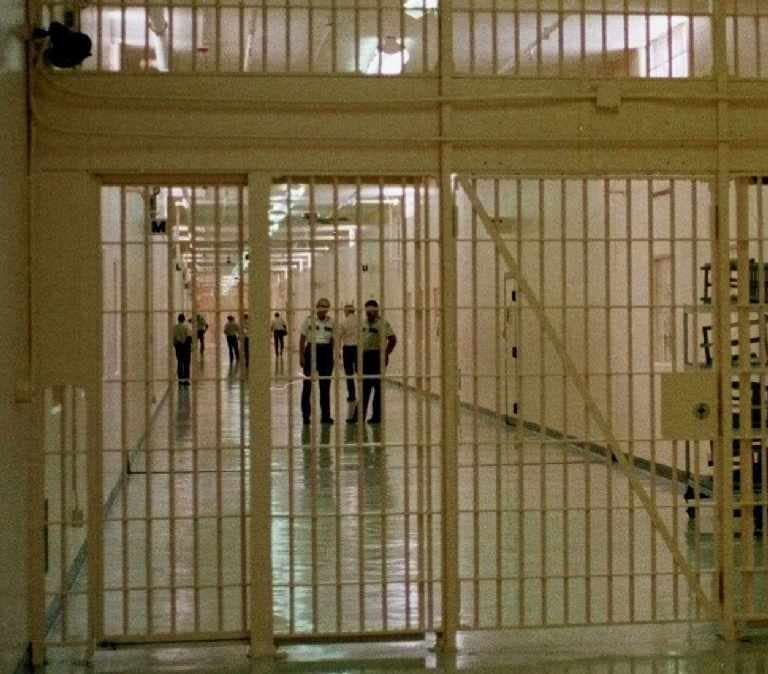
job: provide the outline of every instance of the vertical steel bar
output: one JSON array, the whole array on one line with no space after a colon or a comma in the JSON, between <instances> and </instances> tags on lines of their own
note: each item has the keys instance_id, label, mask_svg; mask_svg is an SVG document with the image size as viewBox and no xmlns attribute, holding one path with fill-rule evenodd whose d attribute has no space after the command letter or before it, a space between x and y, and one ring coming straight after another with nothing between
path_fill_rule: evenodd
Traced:
<instances>
[{"instance_id":1,"label":"vertical steel bar","mask_svg":"<svg viewBox=\"0 0 768 674\"><path fill-rule=\"evenodd\" d=\"M367 412L360 404L358 410L358 422L356 428L357 458L357 485L358 497L357 504L358 516L357 520L358 546L357 554L358 558L358 609L359 613L358 622L360 631L364 631L366 627L366 560L365 481L364 477L365 463L365 450L363 444L363 426ZM362 192L361 178L357 176L355 183L356 263L356 303L359 311L361 309L363 293L361 272L362 266L363 229ZM362 344L358 349L357 373L363 373ZM362 391L363 385L363 375L360 374L357 383L358 390Z\"/></svg>"},{"instance_id":2,"label":"vertical steel bar","mask_svg":"<svg viewBox=\"0 0 768 674\"><path fill-rule=\"evenodd\" d=\"M203 390L203 384L201 380L192 395L192 533L193 543L192 547L193 565L192 573L193 583L193 615L195 632L200 632L201 604L200 587L201 583L200 572L200 470L200 450L199 423L200 397ZM193 272L192 276L193 308L196 304L198 287L197 278L199 257L198 246L198 238L199 228L197 202L198 188L193 186L190 190L190 235L192 250ZM216 351L214 358L215 371L211 380L214 387L218 386L218 369L219 361L218 352L220 344L218 335L220 322L218 314L214 314L213 324L215 328L214 347ZM214 248L212 255L216 261L218 253ZM217 273L217 262L214 262L213 273ZM204 367L201 355L201 373Z\"/></svg>"},{"instance_id":3,"label":"vertical steel bar","mask_svg":"<svg viewBox=\"0 0 768 674\"><path fill-rule=\"evenodd\" d=\"M568 447L565 443L562 447L563 472L562 483L563 550L563 573L564 577L563 598L563 622L568 624L570 617L570 557L571 559L569 518L570 512L570 489L568 463L569 453ZM563 329L564 340L567 340L568 270L568 225L567 180L563 178L560 182L560 194L561 246L560 318ZM562 411L562 432L564 437L568 437L569 421L569 401L567 379L563 377L561 397ZM539 271L542 277L546 274L543 269Z\"/></svg>"},{"instance_id":4,"label":"vertical steel bar","mask_svg":"<svg viewBox=\"0 0 768 674\"><path fill-rule=\"evenodd\" d=\"M343 441L341 435L341 423L335 425L334 454L334 463L335 469L334 490L335 530L334 534L335 550L335 594L336 628L337 632L342 632L343 618L342 552L342 528L343 524L342 513L342 464L341 445ZM338 315L341 300L340 289L339 250L340 246L339 233L339 192L338 179L334 177L332 183L332 201L333 247L334 252L333 265L333 280L334 294L333 305ZM335 378L335 397L337 401L342 399L340 391L340 378L337 374ZM339 346L343 364L343 352L344 346L341 331L337 330L336 334L341 342ZM356 311L359 317L360 308L356 306Z\"/></svg>"},{"instance_id":5,"label":"vertical steel bar","mask_svg":"<svg viewBox=\"0 0 768 674\"><path fill-rule=\"evenodd\" d=\"M649 408L650 424L649 428L650 462L650 496L653 509L657 507L656 417L655 403L656 372L655 361L657 357L655 341L656 337L654 307L654 300L652 292L658 281L655 276L654 241L656 237L656 225L654 197L654 181L650 178L646 183L646 187L648 218L647 263L648 291L647 301L648 329L647 333L649 361L648 370L648 379L650 383L649 394ZM652 527L650 545L650 595L651 620L655 622L658 618L658 577L657 534L656 529Z\"/></svg>"},{"instance_id":6,"label":"vertical steel bar","mask_svg":"<svg viewBox=\"0 0 768 674\"><path fill-rule=\"evenodd\" d=\"M750 505L754 500L752 433L752 377L750 371L752 366L750 336L750 274L751 270L749 231L750 221L749 186L745 177L737 177L735 181L736 199L735 203L737 276L738 280L736 329L738 348L738 399L736 410L739 420L739 470L740 474L739 495L741 540L739 561L741 568L739 578L741 589L741 611L750 614L754 612L754 508Z\"/></svg>"},{"instance_id":7,"label":"vertical steel bar","mask_svg":"<svg viewBox=\"0 0 768 674\"><path fill-rule=\"evenodd\" d=\"M250 561L247 546L248 526L246 518L247 510L247 483L246 464L253 450L253 445L245 430L250 421L246 399L250 397L250 368L248 368L240 385L239 406L239 494L240 575L241 593L240 599L241 609L241 629L246 633L248 629L248 590L249 586L248 571ZM249 340L251 335L256 338L249 345L249 349L259 350L263 347L258 341L259 331L252 332L253 320L250 298L246 293L246 272L244 259L247 254L248 270L251 265L250 232L246 224L246 209L245 205L246 187L237 186L237 222L239 262L241 269L238 286L238 304L241 309L245 308L249 310L248 330Z\"/></svg>"},{"instance_id":8,"label":"vertical steel bar","mask_svg":"<svg viewBox=\"0 0 768 674\"><path fill-rule=\"evenodd\" d=\"M411 629L411 584L411 475L410 456L411 452L410 417L410 404L413 399L410 383L410 362L409 358L410 340L409 322L412 310L409 299L412 296L408 288L413 286L409 284L413 277L409 275L408 254L409 243L406 201L409 189L413 189L412 184L408 185L405 178L401 178L400 208L399 212L400 224L402 325L403 354L402 358L403 420L403 507L404 571L405 593L405 629Z\"/></svg>"},{"instance_id":9,"label":"vertical steel bar","mask_svg":"<svg viewBox=\"0 0 768 674\"><path fill-rule=\"evenodd\" d=\"M167 340L166 351L166 372L168 388L168 420L166 426L166 440L168 448L168 515L169 537L170 622L170 634L176 634L177 607L176 548L176 462L174 416L173 412L177 407L178 403L174 385L174 323L175 295L174 235L178 236L177 223L171 221L169 216L167 224L167 239L165 243L166 255L167 290L166 329ZM168 205L171 206L173 188L168 185ZM195 327L193 314L193 330ZM181 287L183 293L183 281Z\"/></svg>"},{"instance_id":10,"label":"vertical steel bar","mask_svg":"<svg viewBox=\"0 0 768 674\"><path fill-rule=\"evenodd\" d=\"M613 327L612 320L613 316L611 290L613 286L611 239L612 231L610 192L611 181L607 179L603 180L604 211L603 234L605 282L604 287L604 311L606 330L606 344L604 365L606 374L606 409L610 418L614 416L614 399L613 392L615 377L613 363ZM615 588L614 543L614 502L613 459L609 452L606 452L606 523L607 609L607 623L614 623L614 592Z\"/></svg>"},{"instance_id":11,"label":"vertical steel bar","mask_svg":"<svg viewBox=\"0 0 768 674\"><path fill-rule=\"evenodd\" d=\"M216 348L216 358L215 407L216 411L215 426L215 516L216 538L216 576L215 585L216 589L217 623L219 631L223 630L223 567L224 561L222 512L223 514L223 412L222 391L223 385L221 367L221 348ZM222 317L222 289L221 282L223 270L222 257L224 247L222 240L221 187L215 184L212 189L214 202L213 213L213 243L215 259L214 288L214 305L216 317ZM220 338L221 329L217 329L217 338ZM239 367L240 363L236 361L234 367ZM232 365L230 362L230 375Z\"/></svg>"},{"instance_id":12,"label":"vertical steel bar","mask_svg":"<svg viewBox=\"0 0 768 674\"><path fill-rule=\"evenodd\" d=\"M390 238L389 234L394 229L390 226L392 214L390 210L385 222L385 194L383 176L378 177L378 216L379 280L380 304L383 312L388 307L386 293L386 248ZM380 548L381 576L381 597L380 602L382 614L382 625L385 632L388 627L388 618L387 595L388 584L387 561L387 509L386 500L383 495L380 506L381 527L379 544ZM386 386L387 382L385 358L386 341L379 334L379 361L381 365L381 379L379 392L375 395L381 395L381 439L386 438L387 425L386 420ZM382 439L382 450L386 459L386 450Z\"/></svg>"},{"instance_id":13,"label":"vertical steel bar","mask_svg":"<svg viewBox=\"0 0 768 674\"><path fill-rule=\"evenodd\" d=\"M263 173L253 173L249 175L248 190L249 290L250 327L254 346L249 375L249 421L250 435L248 442L251 449L249 478L250 486L250 538L249 551L251 575L250 580L250 651L252 656L272 655L274 651L273 634L273 602L271 552L272 548L271 523L271 472L272 438L270 378L262 375L269 371L269 350L262 347L269 338L270 284L263 281L270 277L270 250L266 215L269 209L270 175ZM286 222L290 223L290 211Z\"/></svg>"},{"instance_id":14,"label":"vertical steel bar","mask_svg":"<svg viewBox=\"0 0 768 674\"><path fill-rule=\"evenodd\" d=\"M121 248L120 261L121 287L120 310L120 340L121 362L120 366L121 406L121 439L120 443L121 463L120 497L121 503L121 514L122 592L123 634L128 634L130 617L129 568L128 496L128 484L131 471L128 434L129 410L128 399L129 394L128 381L128 283L127 266L128 262L127 231L127 203L125 186L120 186L120 244Z\"/></svg>"},{"instance_id":15,"label":"vertical steel bar","mask_svg":"<svg viewBox=\"0 0 768 674\"><path fill-rule=\"evenodd\" d=\"M516 366L517 389L520 393L520 412L517 424L515 428L515 451L517 455L517 514L518 528L517 533L518 551L526 551L525 484L525 455L526 441L523 422L526 400L523 399L522 376L521 367ZM525 587L525 554L517 553L517 562L518 627L523 627L526 623L526 613L527 605ZM516 222L523 222L523 186L522 179L518 178L514 181L516 185ZM521 230L518 226L516 235L517 251L516 258L522 266L526 263L523 254L523 236ZM515 324L516 338L521 335L521 327L523 317L522 296L518 295L517 317ZM520 290L516 283L516 292Z\"/></svg>"},{"instance_id":16,"label":"vertical steel bar","mask_svg":"<svg viewBox=\"0 0 768 674\"><path fill-rule=\"evenodd\" d=\"M442 571L442 649L447 652L455 651L460 607L458 525L458 422L459 416L457 384L458 362L457 335L457 266L454 186L452 176L452 146L448 141L440 145L440 162L439 211L440 265L439 269L441 334L440 346L441 366L441 443L443 454L441 477ZM441 4L440 21L440 73L439 86L440 96L449 96L454 73L453 42L453 1L447 0ZM450 137L452 126L452 107L445 102L440 108L440 133L445 138Z\"/></svg>"},{"instance_id":17,"label":"vertical steel bar","mask_svg":"<svg viewBox=\"0 0 768 674\"><path fill-rule=\"evenodd\" d=\"M634 409L635 401L634 345L635 345L634 333L631 326L635 325L635 316L634 299L632 294L634 271L632 248L634 239L633 196L632 191L635 183L628 178L625 182L626 200L625 204L626 240L625 251L627 324L631 327L627 331L627 374L628 390L627 401L628 409ZM628 497L629 518L629 619L633 622L636 618L636 549L635 534L637 529L635 495L631 490ZM630 465L634 465L635 457L635 415L629 415L627 426L627 443Z\"/></svg>"},{"instance_id":18,"label":"vertical steel bar","mask_svg":"<svg viewBox=\"0 0 768 674\"><path fill-rule=\"evenodd\" d=\"M471 267L473 271L470 285L471 299L471 332L472 357L471 366L472 388L472 424L471 428L472 448L472 516L473 527L471 535L472 547L473 584L473 625L475 629L479 628L481 599L480 592L480 486L479 411L479 402L478 389L480 385L480 379L478 375L478 347L479 343L478 324L478 273L477 214L473 208L471 215L471 248L470 253ZM472 183L475 190L477 190L477 180L473 178Z\"/></svg>"},{"instance_id":19,"label":"vertical steel bar","mask_svg":"<svg viewBox=\"0 0 768 674\"><path fill-rule=\"evenodd\" d=\"M144 345L145 349L144 372L144 449L145 457L144 506L146 595L146 634L151 635L154 631L154 578L153 555L154 546L153 517L153 503L154 447L152 421L154 390L154 336L153 323L154 319L153 246L151 239L151 208L145 208L143 223L144 263ZM154 194L156 186L144 186L145 202L148 206L149 193Z\"/></svg>"}]
</instances>

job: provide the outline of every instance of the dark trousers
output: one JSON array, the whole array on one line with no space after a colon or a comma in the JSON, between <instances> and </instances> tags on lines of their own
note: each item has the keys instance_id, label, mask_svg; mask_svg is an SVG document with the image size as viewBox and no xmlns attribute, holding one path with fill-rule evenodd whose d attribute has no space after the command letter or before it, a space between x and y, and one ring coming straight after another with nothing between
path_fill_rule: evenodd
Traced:
<instances>
[{"instance_id":1,"label":"dark trousers","mask_svg":"<svg viewBox=\"0 0 768 674\"><path fill-rule=\"evenodd\" d=\"M279 355L283 353L284 349L284 342L285 332L276 330L273 333L275 355Z\"/></svg>"},{"instance_id":2,"label":"dark trousers","mask_svg":"<svg viewBox=\"0 0 768 674\"><path fill-rule=\"evenodd\" d=\"M351 402L356 401L356 390L354 376L357 371L357 352L358 350L356 345L345 345L342 350L344 370L345 371L348 396L346 401Z\"/></svg>"},{"instance_id":3,"label":"dark trousers","mask_svg":"<svg viewBox=\"0 0 768 674\"><path fill-rule=\"evenodd\" d=\"M244 354L245 366L248 367L249 365L249 338L250 337L246 336L243 341L244 347Z\"/></svg>"},{"instance_id":4,"label":"dark trousers","mask_svg":"<svg viewBox=\"0 0 768 674\"><path fill-rule=\"evenodd\" d=\"M235 335L226 335L228 349L230 364L235 360L239 360L239 350L238 337Z\"/></svg>"},{"instance_id":5,"label":"dark trousers","mask_svg":"<svg viewBox=\"0 0 768 674\"><path fill-rule=\"evenodd\" d=\"M362 415L366 415L370 398L373 393L372 412L371 420L378 421L381 419L381 397L382 393L380 376L371 377L371 375L381 375L381 353L377 350L363 351L363 376L371 378L364 378L363 383L363 404Z\"/></svg>"},{"instance_id":6,"label":"dark trousers","mask_svg":"<svg viewBox=\"0 0 768 674\"><path fill-rule=\"evenodd\" d=\"M199 344L199 348L200 354L203 354L205 349L205 330L197 330L197 337Z\"/></svg>"},{"instance_id":7,"label":"dark trousers","mask_svg":"<svg viewBox=\"0 0 768 674\"><path fill-rule=\"evenodd\" d=\"M321 417L323 421L331 418L330 407L330 401L331 377L333 369L333 351L330 344L316 345L317 366L316 371L320 378L319 382ZM303 384L301 402L302 416L305 421L311 419L311 393L312 385L310 377L313 371L312 366L312 346L306 346L304 354L304 365L303 372L305 376Z\"/></svg>"},{"instance_id":8,"label":"dark trousers","mask_svg":"<svg viewBox=\"0 0 768 674\"><path fill-rule=\"evenodd\" d=\"M179 380L190 379L190 369L192 345L192 339L190 336L184 343L174 342L174 346L177 362L177 376Z\"/></svg>"}]
</instances>

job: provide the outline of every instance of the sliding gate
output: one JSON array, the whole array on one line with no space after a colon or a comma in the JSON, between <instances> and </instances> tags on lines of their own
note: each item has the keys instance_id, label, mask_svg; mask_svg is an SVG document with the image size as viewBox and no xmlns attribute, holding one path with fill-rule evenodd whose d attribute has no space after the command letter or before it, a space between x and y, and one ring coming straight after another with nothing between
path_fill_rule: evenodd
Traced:
<instances>
[{"instance_id":1,"label":"sliding gate","mask_svg":"<svg viewBox=\"0 0 768 674\"><path fill-rule=\"evenodd\" d=\"M63 645L251 638L255 653L270 653L274 642L421 637L424 633L463 630L724 620L726 626L764 621L762 402L764 353L768 348L763 321L763 185L747 177L719 186L735 207L718 211L731 237L715 239L714 181L697 177L455 177L452 200L440 199L437 180L427 177L253 176L248 179L103 184L101 194L101 386L51 386L44 392L44 464L38 464L41 492L35 553L48 569L35 605L36 644ZM727 440L718 442L718 410Z\"/></svg>"}]
</instances>

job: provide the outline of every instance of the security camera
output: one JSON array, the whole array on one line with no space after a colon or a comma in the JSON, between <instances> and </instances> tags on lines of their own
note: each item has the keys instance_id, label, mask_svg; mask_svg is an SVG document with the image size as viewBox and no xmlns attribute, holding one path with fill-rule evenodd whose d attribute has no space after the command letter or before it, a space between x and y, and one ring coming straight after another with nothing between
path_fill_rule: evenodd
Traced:
<instances>
[{"instance_id":1,"label":"security camera","mask_svg":"<svg viewBox=\"0 0 768 674\"><path fill-rule=\"evenodd\" d=\"M56 68L69 69L77 67L92 54L92 41L88 35L73 30L68 26L58 22L52 22L47 30L42 28L35 28L33 32L33 39L43 40L48 37L48 45L43 54L45 61Z\"/></svg>"}]
</instances>

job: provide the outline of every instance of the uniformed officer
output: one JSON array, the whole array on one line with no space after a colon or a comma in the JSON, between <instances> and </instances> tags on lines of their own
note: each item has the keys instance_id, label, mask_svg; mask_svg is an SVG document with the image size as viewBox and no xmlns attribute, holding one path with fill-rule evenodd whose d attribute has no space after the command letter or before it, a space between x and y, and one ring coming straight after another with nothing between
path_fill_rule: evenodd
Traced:
<instances>
[{"instance_id":1,"label":"uniformed officer","mask_svg":"<svg viewBox=\"0 0 768 674\"><path fill-rule=\"evenodd\" d=\"M199 343L199 347L200 355L203 356L205 349L205 334L207 331L209 326L205 318L202 314L198 313L196 316L196 330L197 338Z\"/></svg>"},{"instance_id":2,"label":"uniformed officer","mask_svg":"<svg viewBox=\"0 0 768 674\"><path fill-rule=\"evenodd\" d=\"M303 384L301 403L303 421L305 425L310 423L311 415L311 390L312 358L313 344L316 355L316 361L315 370L319 377L319 381L321 416L321 423L328 424L334 423L330 413L330 398L331 378L334 361L334 326L333 321L328 315L330 304L329 300L325 298L319 298L316 304L316 316L308 316L304 321L301 327L299 348L300 362L305 378Z\"/></svg>"},{"instance_id":3,"label":"uniformed officer","mask_svg":"<svg viewBox=\"0 0 768 674\"><path fill-rule=\"evenodd\" d=\"M279 312L275 312L274 317L271 323L270 328L273 334L274 349L276 357L282 356L284 351L284 339L287 332L287 325L284 319L282 319Z\"/></svg>"},{"instance_id":4,"label":"uniformed officer","mask_svg":"<svg viewBox=\"0 0 768 674\"><path fill-rule=\"evenodd\" d=\"M174 328L173 337L173 343L177 361L177 376L180 385L188 385L190 382L190 366L192 346L192 337L190 329L187 324L185 314L179 313L177 319L177 323Z\"/></svg>"},{"instance_id":5,"label":"uniformed officer","mask_svg":"<svg viewBox=\"0 0 768 674\"><path fill-rule=\"evenodd\" d=\"M224 330L227 342L230 366L239 361L240 354L239 349L239 342L240 328L233 315L228 315Z\"/></svg>"},{"instance_id":6,"label":"uniformed officer","mask_svg":"<svg viewBox=\"0 0 768 674\"><path fill-rule=\"evenodd\" d=\"M397 340L390 324L384 319L379 316L379 304L374 300L370 300L365 303L366 318L361 327L361 340L363 352L363 402L362 415L366 415L371 394L373 393L372 416L368 419L368 423L377 424L381 422L381 362L382 350L384 357L384 367L388 366L390 355L396 346ZM382 345L382 338L386 340L386 344Z\"/></svg>"},{"instance_id":7,"label":"uniformed officer","mask_svg":"<svg viewBox=\"0 0 768 674\"><path fill-rule=\"evenodd\" d=\"M357 418L357 405L355 380L354 378L357 371L358 351L358 342L360 330L359 321L354 305L350 303L344 306L345 315L339 331L342 351L342 361L346 377L348 409L347 422L354 423Z\"/></svg>"}]
</instances>

